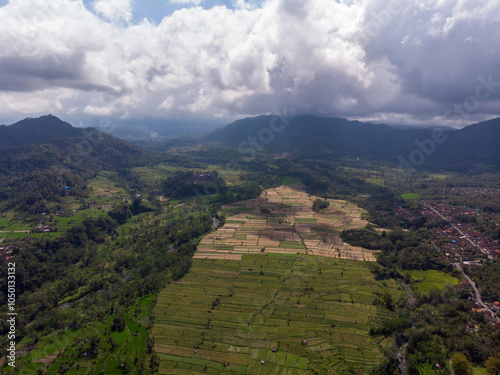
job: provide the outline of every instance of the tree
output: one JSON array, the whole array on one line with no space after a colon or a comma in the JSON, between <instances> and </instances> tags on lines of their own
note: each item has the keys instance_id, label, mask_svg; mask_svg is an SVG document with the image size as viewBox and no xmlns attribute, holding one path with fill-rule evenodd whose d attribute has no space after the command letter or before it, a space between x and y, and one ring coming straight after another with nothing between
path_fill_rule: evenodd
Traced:
<instances>
[{"instance_id":1,"label":"tree","mask_svg":"<svg viewBox=\"0 0 500 375\"><path fill-rule=\"evenodd\" d=\"M313 203L312 208L313 211L318 212L323 209L326 209L330 204L328 201L320 199L316 199Z\"/></svg>"},{"instance_id":2,"label":"tree","mask_svg":"<svg viewBox=\"0 0 500 375\"><path fill-rule=\"evenodd\" d=\"M463 354L457 354L453 356L452 360L452 364L455 374L456 375L472 375L473 373L473 368L471 364Z\"/></svg>"},{"instance_id":3,"label":"tree","mask_svg":"<svg viewBox=\"0 0 500 375\"><path fill-rule=\"evenodd\" d=\"M490 357L486 362L486 366L488 374L495 375L500 375L500 357Z\"/></svg>"}]
</instances>

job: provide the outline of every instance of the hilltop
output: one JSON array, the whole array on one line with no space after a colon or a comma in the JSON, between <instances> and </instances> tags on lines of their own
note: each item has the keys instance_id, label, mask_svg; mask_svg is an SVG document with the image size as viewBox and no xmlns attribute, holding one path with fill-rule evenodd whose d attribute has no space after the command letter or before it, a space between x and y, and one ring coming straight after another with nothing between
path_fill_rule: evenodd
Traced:
<instances>
[{"instance_id":1,"label":"hilltop","mask_svg":"<svg viewBox=\"0 0 500 375\"><path fill-rule=\"evenodd\" d=\"M76 138L84 135L84 129L80 128L76 128L54 116L50 115L46 115L38 118L27 118L9 126L3 125L0 126L0 147L16 147L28 144L41 144L59 138Z\"/></svg>"}]
</instances>

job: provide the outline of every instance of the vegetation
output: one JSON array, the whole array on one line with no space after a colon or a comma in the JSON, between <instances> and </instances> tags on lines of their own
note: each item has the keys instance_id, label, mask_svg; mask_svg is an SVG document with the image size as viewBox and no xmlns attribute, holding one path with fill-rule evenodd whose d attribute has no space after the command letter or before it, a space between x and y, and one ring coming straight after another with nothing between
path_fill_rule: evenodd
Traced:
<instances>
[{"instance_id":1,"label":"vegetation","mask_svg":"<svg viewBox=\"0 0 500 375\"><path fill-rule=\"evenodd\" d=\"M496 301L500 301L500 261L496 260L497 261L492 261L486 262L480 267L474 267L466 266L465 269L467 274L479 285L479 289L482 296L487 300L492 302Z\"/></svg>"},{"instance_id":2,"label":"vegetation","mask_svg":"<svg viewBox=\"0 0 500 375\"><path fill-rule=\"evenodd\" d=\"M500 373L500 358L498 357L490 357L486 362L486 366L488 373L488 374L495 375L499 375Z\"/></svg>"},{"instance_id":3,"label":"vegetation","mask_svg":"<svg viewBox=\"0 0 500 375\"><path fill-rule=\"evenodd\" d=\"M332 135L348 123L320 123L299 116L269 148L247 155L228 145L253 130L231 125L222 145L177 140L163 154L148 152L96 131L75 129L53 117L27 120L7 130L10 143L0 145L0 221L2 256L16 262L18 328L19 370L29 373L199 373L364 373L393 374L398 371L397 349L405 356L409 374L447 374L451 359L456 373L470 373L470 364L485 366L491 374L499 374L500 330L475 310L459 273L436 247L446 245L434 235L444 225L422 214L423 203L440 204L455 208L452 217L494 241L500 240L496 218L500 210L498 174L494 174L497 149L484 151L480 165L474 155L456 155L447 148L451 141L441 148L440 161L429 157L422 169L402 178L393 157L392 149L370 148L365 139L330 145L317 137L318 132L301 132L305 120ZM485 300L491 302L500 300L498 261L484 261L481 267L463 267L476 283ZM359 262L334 258L342 254L323 250L333 243L374 262ZM235 233L226 237L208 233L225 222L225 215L244 215L227 220ZM307 191L290 198L279 185L284 184L294 189L299 182ZM410 143L414 149L413 137L402 136L397 155ZM0 269L0 289L5 291L6 267ZM261 192L272 187L272 194L259 206ZM348 134L358 134L363 125L349 124ZM267 117L249 120L258 131ZM8 327L5 321L0 323L3 348ZM241 261L223 259L227 254L241 256ZM312 200L315 214L302 208ZM454 143L470 130L455 132ZM40 123L47 125L46 132L35 132ZM277 238L268 237L278 229L285 229ZM480 141L469 134L472 149ZM269 245L258 244L261 238L269 239ZM434 172L446 165L447 171Z\"/></svg>"},{"instance_id":4,"label":"vegetation","mask_svg":"<svg viewBox=\"0 0 500 375\"><path fill-rule=\"evenodd\" d=\"M473 369L472 365L463 354L455 354L452 358L451 362L453 367L454 373L457 375L472 375L473 373Z\"/></svg>"},{"instance_id":5,"label":"vegetation","mask_svg":"<svg viewBox=\"0 0 500 375\"><path fill-rule=\"evenodd\" d=\"M375 306L382 295L389 293L398 301L399 292L393 287L386 287L372 279L368 266L360 262L299 255L273 254L243 255L242 261L195 259L190 273L179 283L170 284L159 296L155 311L157 321L153 330L159 354L161 372L188 371L192 374L203 373L207 367L211 373L256 374L275 372L292 372L298 374L336 372L364 373L381 361L382 349L368 334L371 319L387 314Z\"/></svg>"},{"instance_id":6,"label":"vegetation","mask_svg":"<svg viewBox=\"0 0 500 375\"><path fill-rule=\"evenodd\" d=\"M441 271L433 270L422 271L420 270L413 270L404 274L410 276L411 280L411 284L414 288L415 292L428 293L433 290L439 290L445 288L448 284L453 286L459 284L459 280L455 277Z\"/></svg>"},{"instance_id":7,"label":"vegetation","mask_svg":"<svg viewBox=\"0 0 500 375\"><path fill-rule=\"evenodd\" d=\"M81 329L93 331L88 327L99 327L101 321L105 322L101 329L120 333L127 327L134 327L134 322L127 323L127 311L136 301L160 290L168 283L181 277L189 270L192 256L196 248L194 240L212 229L212 217L207 213L193 213L177 211L165 216L154 217L146 216L137 217L137 223L125 238L117 235L123 228L111 217L102 217L96 220L87 220L73 227L64 235L55 240L44 240L32 241L13 253L13 259L16 263L16 284L18 288L19 327L23 327L21 346L35 346L41 350L50 342L49 336L54 332L69 330L79 337ZM89 352L95 352L96 359L88 366L99 366L100 358L117 355L121 349L112 342L114 335L110 335L111 341L104 341ZM58 359L76 363L89 355L85 348L75 352L73 345L58 353ZM139 364L133 362L133 358L125 357L127 367L135 368ZM143 220L154 220L156 225L142 227ZM7 280L6 269L2 269L2 284ZM2 322L2 333L8 329L6 322ZM141 345L147 346L145 334ZM149 308L152 302L150 298L145 310ZM133 313L128 318L133 320ZM21 363L29 363L27 359Z\"/></svg>"},{"instance_id":8,"label":"vegetation","mask_svg":"<svg viewBox=\"0 0 500 375\"><path fill-rule=\"evenodd\" d=\"M313 201L312 210L316 212L318 212L325 209L329 207L330 203L328 201L320 199L317 199Z\"/></svg>"}]
</instances>

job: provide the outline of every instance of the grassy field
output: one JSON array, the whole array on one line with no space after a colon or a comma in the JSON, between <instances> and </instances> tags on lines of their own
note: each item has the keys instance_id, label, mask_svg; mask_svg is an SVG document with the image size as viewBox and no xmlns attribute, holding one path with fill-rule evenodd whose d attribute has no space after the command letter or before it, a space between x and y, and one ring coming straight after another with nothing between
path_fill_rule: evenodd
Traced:
<instances>
[{"instance_id":1,"label":"grassy field","mask_svg":"<svg viewBox=\"0 0 500 375\"><path fill-rule=\"evenodd\" d=\"M132 171L140 175L141 180L151 187L160 185L162 179L165 179L173 175L176 171L187 170L198 172L217 171L227 184L228 186L239 185L242 183L240 179L241 175L241 172L233 173L228 173L226 166L208 164L201 168L190 168L188 169L175 167L162 164L154 167L137 167L132 169Z\"/></svg>"},{"instance_id":2,"label":"grassy field","mask_svg":"<svg viewBox=\"0 0 500 375\"><path fill-rule=\"evenodd\" d=\"M483 367L474 367L473 370L473 375L488 375L487 369Z\"/></svg>"},{"instance_id":3,"label":"grassy field","mask_svg":"<svg viewBox=\"0 0 500 375\"><path fill-rule=\"evenodd\" d=\"M447 284L453 285L457 285L459 282L459 280L443 272L435 270L422 271L418 270L408 271L411 277L415 281L412 285L414 289L416 288L419 292L423 293L427 293L434 289L443 289Z\"/></svg>"},{"instance_id":4,"label":"grassy field","mask_svg":"<svg viewBox=\"0 0 500 375\"><path fill-rule=\"evenodd\" d=\"M191 271L181 281L171 284L160 294L155 310L156 317L153 332L157 352L161 360L160 374L284 374L335 373L351 367L366 372L381 360L380 348L368 334L371 321L378 315L377 309L373 304L376 292L383 292L384 288L374 280L366 263L347 260L290 254L243 255L240 261L195 259Z\"/></svg>"},{"instance_id":5,"label":"grassy field","mask_svg":"<svg viewBox=\"0 0 500 375\"><path fill-rule=\"evenodd\" d=\"M284 177L281 183L286 186L287 186L300 183L300 180L298 178L292 177Z\"/></svg>"}]
</instances>

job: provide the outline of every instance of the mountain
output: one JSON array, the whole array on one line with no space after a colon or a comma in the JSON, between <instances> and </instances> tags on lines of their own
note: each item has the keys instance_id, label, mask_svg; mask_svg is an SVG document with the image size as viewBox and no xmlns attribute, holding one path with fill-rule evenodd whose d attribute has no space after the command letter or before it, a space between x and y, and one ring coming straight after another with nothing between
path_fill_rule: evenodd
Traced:
<instances>
[{"instance_id":1,"label":"mountain","mask_svg":"<svg viewBox=\"0 0 500 375\"><path fill-rule=\"evenodd\" d=\"M69 124L52 115L48 115L37 118L27 118L9 126L4 125L0 126L0 147L15 147L30 144L40 144L58 138L75 138L83 135L83 129L73 127Z\"/></svg>"},{"instance_id":2,"label":"mountain","mask_svg":"<svg viewBox=\"0 0 500 375\"><path fill-rule=\"evenodd\" d=\"M53 201L67 195L83 196L89 179L94 178L100 170L120 171L126 175L132 167L158 164L163 155L147 151L92 128L77 128L51 115L38 118L29 118L12 125L0 127L0 201L9 201L9 207L15 207L19 205L30 206L30 202Z\"/></svg>"},{"instance_id":3,"label":"mountain","mask_svg":"<svg viewBox=\"0 0 500 375\"><path fill-rule=\"evenodd\" d=\"M471 125L457 131L449 133L449 139L441 147L437 148L435 158L437 159L442 158L449 163L456 161L464 162L468 160L477 163L493 164L500 167L500 118L496 118L491 120Z\"/></svg>"},{"instance_id":4,"label":"mountain","mask_svg":"<svg viewBox=\"0 0 500 375\"><path fill-rule=\"evenodd\" d=\"M11 167L21 161L25 164L41 166L48 163L57 162L68 167L86 167L97 165L101 168L108 168L131 167L144 164L152 157L158 157L158 155L146 151L127 142L92 128L76 128L54 116L49 115L36 118L28 118L9 126L0 125L0 146L3 150L0 159L0 174L6 172L7 165ZM37 160L25 159L29 154L33 154Z\"/></svg>"},{"instance_id":5,"label":"mountain","mask_svg":"<svg viewBox=\"0 0 500 375\"><path fill-rule=\"evenodd\" d=\"M418 129L398 129L382 124L366 123L339 118L323 118L311 116L301 116L285 119L279 119L275 116L260 116L239 120L213 132L204 139L208 142L215 142L238 148L241 153L252 157L258 150L273 152L289 152L301 157L347 157L378 158L399 162L403 158L417 167L438 168L444 167L465 168L475 163L500 165L500 118L482 123L471 125L460 130L451 129L447 130L426 128Z\"/></svg>"}]
</instances>

